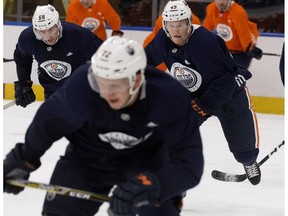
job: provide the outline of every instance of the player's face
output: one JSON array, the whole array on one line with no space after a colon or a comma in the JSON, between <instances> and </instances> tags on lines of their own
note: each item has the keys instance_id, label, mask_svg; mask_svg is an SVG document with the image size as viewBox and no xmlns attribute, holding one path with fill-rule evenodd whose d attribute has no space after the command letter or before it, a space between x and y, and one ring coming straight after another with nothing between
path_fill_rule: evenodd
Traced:
<instances>
[{"instance_id":1,"label":"player's face","mask_svg":"<svg viewBox=\"0 0 288 216\"><path fill-rule=\"evenodd\" d=\"M125 106L130 97L129 91L130 87L129 82L127 78L123 79L113 80L106 79L97 77L96 79L98 84L101 97L105 99L111 108L116 110L120 109Z\"/></svg>"},{"instance_id":2,"label":"player's face","mask_svg":"<svg viewBox=\"0 0 288 216\"><path fill-rule=\"evenodd\" d=\"M39 34L44 42L49 45L53 45L57 42L59 34L59 29L57 25L54 25L54 26L46 30L36 30Z\"/></svg>"},{"instance_id":3,"label":"player's face","mask_svg":"<svg viewBox=\"0 0 288 216\"><path fill-rule=\"evenodd\" d=\"M186 42L187 39L189 35L189 30L190 26L188 25L186 20L182 20L178 21L167 21L166 25L166 29L168 30L171 40L177 45L179 46L183 46Z\"/></svg>"},{"instance_id":4,"label":"player's face","mask_svg":"<svg viewBox=\"0 0 288 216\"><path fill-rule=\"evenodd\" d=\"M94 1L95 0L80 0L80 3L85 7L89 8L93 5Z\"/></svg>"},{"instance_id":5,"label":"player's face","mask_svg":"<svg viewBox=\"0 0 288 216\"><path fill-rule=\"evenodd\" d=\"M228 4L230 0L215 0L217 6L219 10L224 12L227 8Z\"/></svg>"}]
</instances>

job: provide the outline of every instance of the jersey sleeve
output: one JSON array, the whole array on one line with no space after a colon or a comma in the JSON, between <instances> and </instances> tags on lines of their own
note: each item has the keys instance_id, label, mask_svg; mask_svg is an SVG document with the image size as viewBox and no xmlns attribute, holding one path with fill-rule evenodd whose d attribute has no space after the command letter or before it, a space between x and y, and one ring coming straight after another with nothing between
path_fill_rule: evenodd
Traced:
<instances>
[{"instance_id":1,"label":"jersey sleeve","mask_svg":"<svg viewBox=\"0 0 288 216\"><path fill-rule=\"evenodd\" d=\"M84 95L88 97L86 91L88 83L86 76L88 65L83 65L76 69L75 73L64 84L62 88L61 88L40 106L35 115L33 120L29 126L25 136L25 155L33 161L38 159L51 147L53 143L62 138L65 137L70 141L69 136L82 128L89 117L84 117L87 112L87 105L79 100L80 95ZM74 93L82 91L86 92L81 94ZM88 100L84 100L86 101L91 102Z\"/></svg>"},{"instance_id":2,"label":"jersey sleeve","mask_svg":"<svg viewBox=\"0 0 288 216\"><path fill-rule=\"evenodd\" d=\"M73 23L78 24L77 18L74 14L74 9L72 4L73 3L69 4L67 9L66 16L66 21L69 22Z\"/></svg>"},{"instance_id":3,"label":"jersey sleeve","mask_svg":"<svg viewBox=\"0 0 288 216\"><path fill-rule=\"evenodd\" d=\"M199 18L194 14L192 14L192 23L195 24L201 25L201 22Z\"/></svg>"},{"instance_id":4,"label":"jersey sleeve","mask_svg":"<svg viewBox=\"0 0 288 216\"><path fill-rule=\"evenodd\" d=\"M145 50L145 51L147 58L147 64L151 65L156 67L157 66L163 62L162 56L160 52L161 52L158 48L159 46L163 46L161 44L161 40L165 39L162 37L167 37L163 29L161 30L159 30L155 37L153 39L150 43L146 45Z\"/></svg>"},{"instance_id":5,"label":"jersey sleeve","mask_svg":"<svg viewBox=\"0 0 288 216\"><path fill-rule=\"evenodd\" d=\"M90 61L92 56L94 55L97 50L101 45L103 42L103 41L90 31L86 29L83 28L83 32L85 32L82 37L83 45L81 48L81 52L83 57L84 55L88 62L89 61Z\"/></svg>"},{"instance_id":6,"label":"jersey sleeve","mask_svg":"<svg viewBox=\"0 0 288 216\"><path fill-rule=\"evenodd\" d=\"M194 56L197 58L198 65L206 76L209 81L209 83L205 91L201 95L197 96L204 105L212 110L216 109L224 104L231 99L234 93L237 89L237 84L235 81L235 76L237 72L237 67L230 54L226 46L224 41L221 37L210 32L208 32L209 34L202 35L203 37L201 44L197 44L197 48L196 46L195 49L200 50L198 56ZM204 59L203 56L207 56Z\"/></svg>"},{"instance_id":7,"label":"jersey sleeve","mask_svg":"<svg viewBox=\"0 0 288 216\"><path fill-rule=\"evenodd\" d=\"M121 28L121 21L120 17L114 9L107 0L102 0L101 3L101 9L102 7L104 17L108 24L114 32L115 31L119 31Z\"/></svg>"},{"instance_id":8,"label":"jersey sleeve","mask_svg":"<svg viewBox=\"0 0 288 216\"><path fill-rule=\"evenodd\" d=\"M153 40L157 33L162 27L162 16L159 16L156 21L155 24L155 25L152 32L145 38L143 45L143 47L145 47Z\"/></svg>"},{"instance_id":9,"label":"jersey sleeve","mask_svg":"<svg viewBox=\"0 0 288 216\"><path fill-rule=\"evenodd\" d=\"M235 7L235 12L231 13L232 18L233 16L235 30L237 33L242 49L243 52L247 51L248 47L249 48L257 42L255 41L253 41L252 38L251 32L249 28L249 24L248 15L245 10L241 7ZM241 23L240 21L241 19Z\"/></svg>"},{"instance_id":10,"label":"jersey sleeve","mask_svg":"<svg viewBox=\"0 0 288 216\"><path fill-rule=\"evenodd\" d=\"M213 21L213 6L212 4L214 3L212 3L208 5L206 9L206 16L203 22L203 26L208 29L208 30L213 31L213 30L215 27Z\"/></svg>"},{"instance_id":11,"label":"jersey sleeve","mask_svg":"<svg viewBox=\"0 0 288 216\"><path fill-rule=\"evenodd\" d=\"M169 154L169 162L162 167L157 173L157 175L160 181L161 189L161 201L165 200L174 196L181 191L183 192L198 185L203 173L203 165L204 163L202 149L202 143L198 125L197 124L195 115L191 112L190 95L186 98L184 94L181 94L185 100L180 102L182 108L170 106L173 111L173 115L175 116L175 121L173 121L165 128L163 128L165 140ZM170 97L177 97L176 93Z\"/></svg>"},{"instance_id":12,"label":"jersey sleeve","mask_svg":"<svg viewBox=\"0 0 288 216\"><path fill-rule=\"evenodd\" d=\"M20 81L31 80L31 74L33 59L33 54L29 46L31 45L28 34L29 30L25 29L20 35L14 51L14 60L16 64L16 69L19 82Z\"/></svg>"}]
</instances>

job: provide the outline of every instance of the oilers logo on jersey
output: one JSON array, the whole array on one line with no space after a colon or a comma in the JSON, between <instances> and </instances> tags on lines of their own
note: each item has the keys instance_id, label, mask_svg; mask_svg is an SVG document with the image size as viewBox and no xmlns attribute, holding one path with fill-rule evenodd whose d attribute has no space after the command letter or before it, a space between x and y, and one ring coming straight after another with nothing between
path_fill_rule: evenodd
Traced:
<instances>
[{"instance_id":1,"label":"oilers logo on jersey","mask_svg":"<svg viewBox=\"0 0 288 216\"><path fill-rule=\"evenodd\" d=\"M70 64L66 62L54 60L49 60L40 64L40 67L44 69L47 74L54 79L58 81L67 77L71 75L72 68Z\"/></svg>"},{"instance_id":2,"label":"oilers logo on jersey","mask_svg":"<svg viewBox=\"0 0 288 216\"><path fill-rule=\"evenodd\" d=\"M224 41L230 41L232 39L233 35L232 31L230 26L223 24L218 24L216 28L216 30L219 35L220 36L221 36Z\"/></svg>"},{"instance_id":3,"label":"oilers logo on jersey","mask_svg":"<svg viewBox=\"0 0 288 216\"><path fill-rule=\"evenodd\" d=\"M100 26L100 23L98 19L92 17L88 17L84 19L82 23L82 27L83 27L93 32L94 31Z\"/></svg>"},{"instance_id":4,"label":"oilers logo on jersey","mask_svg":"<svg viewBox=\"0 0 288 216\"><path fill-rule=\"evenodd\" d=\"M139 139L130 135L120 132L110 132L103 134L99 134L99 138L104 142L107 142L113 146L111 147L113 147L118 150L128 149L133 147L148 139L153 133L153 132L146 134L144 138L141 138Z\"/></svg>"},{"instance_id":5,"label":"oilers logo on jersey","mask_svg":"<svg viewBox=\"0 0 288 216\"><path fill-rule=\"evenodd\" d=\"M174 63L172 66L170 71L171 73L174 77L176 79L185 87L190 91L193 92L197 91L200 87L202 83L202 77L200 74L200 73L193 69L181 64L182 63Z\"/></svg>"}]
</instances>

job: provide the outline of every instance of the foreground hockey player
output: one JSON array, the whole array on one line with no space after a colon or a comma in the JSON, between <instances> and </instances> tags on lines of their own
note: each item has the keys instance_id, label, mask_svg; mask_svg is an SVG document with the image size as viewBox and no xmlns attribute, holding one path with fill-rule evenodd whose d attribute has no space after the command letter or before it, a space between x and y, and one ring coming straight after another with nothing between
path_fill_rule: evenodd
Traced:
<instances>
[{"instance_id":1,"label":"foreground hockey player","mask_svg":"<svg viewBox=\"0 0 288 216\"><path fill-rule=\"evenodd\" d=\"M137 213L141 216L175 216L179 215L181 204L180 196L182 192L194 187L199 183L203 170L203 163L202 144L195 113L191 110L191 99L188 91L177 81L169 75L153 68L146 67L146 57L143 47L135 41L125 39L118 36L113 36L104 42L92 58L91 68L88 63L80 67L63 86L41 105L27 131L24 143L18 143L7 155L4 161L4 180L11 178L29 178L29 173L36 170L40 165L40 158L56 140L65 137L70 141L65 154L61 157L56 166L51 179L51 184L66 186L99 193L107 195L113 186L118 185L113 193L108 212L110 216L133 216ZM101 204L95 202L63 196L47 196L43 209L43 216L71 216L92 216L97 212ZM4 184L4 192L16 194L24 189L6 184Z\"/></svg>"},{"instance_id":2,"label":"foreground hockey player","mask_svg":"<svg viewBox=\"0 0 288 216\"><path fill-rule=\"evenodd\" d=\"M35 101L36 98L32 88L31 74L33 58L34 57L38 64L38 78L40 83L44 89L44 97L46 99L61 86L64 82L73 72L76 68L85 63L90 61L92 56L102 43L102 40L98 38L88 30L71 23L61 23L59 19L59 15L55 8L51 5L44 5L36 8L32 21L33 25L23 30L19 37L14 54L14 59L16 64L17 70L18 81L15 82L15 94L16 104L25 107L29 104Z\"/></svg>"},{"instance_id":3,"label":"foreground hockey player","mask_svg":"<svg viewBox=\"0 0 288 216\"><path fill-rule=\"evenodd\" d=\"M232 58L222 38L218 36L201 26L191 24L191 10L185 1L181 0L175 1L170 0L166 5L163 12L163 29L159 30L154 40L147 45L145 49L149 63L156 66L164 60L171 74L190 91L192 98L192 107L198 113L200 125L211 116L217 116L220 122L230 149L237 161L243 164L248 178L253 185L259 184L261 177L261 173L258 165L256 161L259 153L259 137L256 117L246 85L246 80L250 78L251 74L248 70L238 67Z\"/></svg>"}]
</instances>

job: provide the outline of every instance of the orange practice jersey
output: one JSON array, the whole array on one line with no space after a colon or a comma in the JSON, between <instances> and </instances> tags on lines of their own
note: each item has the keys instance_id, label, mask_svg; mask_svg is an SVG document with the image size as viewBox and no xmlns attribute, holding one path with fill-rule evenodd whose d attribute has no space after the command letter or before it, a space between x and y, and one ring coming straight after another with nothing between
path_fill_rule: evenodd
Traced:
<instances>
[{"instance_id":1,"label":"orange practice jersey","mask_svg":"<svg viewBox=\"0 0 288 216\"><path fill-rule=\"evenodd\" d=\"M116 31L120 31L121 21L119 16L107 0L97 0L95 4L91 8L87 8L81 5L80 0L72 0L68 7L66 18L66 22L71 22L86 28L90 30L100 38L104 41L107 37L105 20L112 30Z\"/></svg>"},{"instance_id":2,"label":"orange practice jersey","mask_svg":"<svg viewBox=\"0 0 288 216\"><path fill-rule=\"evenodd\" d=\"M162 16L160 15L157 19L155 23L155 25L152 32L145 38L143 45L145 47L153 40L157 33L162 27ZM193 24L197 24L201 25L201 21L200 20L196 15L192 14L192 22ZM165 63L161 63L161 64L157 66L157 68L163 71L165 71L167 67L166 67Z\"/></svg>"},{"instance_id":3,"label":"orange practice jersey","mask_svg":"<svg viewBox=\"0 0 288 216\"><path fill-rule=\"evenodd\" d=\"M232 52L245 52L249 46L250 49L255 44L257 39L259 35L257 27L257 24L252 22L248 20L248 15L243 7L238 4L234 2L227 11L221 13L217 7L215 2L208 4L206 11L206 17L202 25L211 31L215 29L219 35L223 38L226 43L227 48Z\"/></svg>"}]
</instances>

